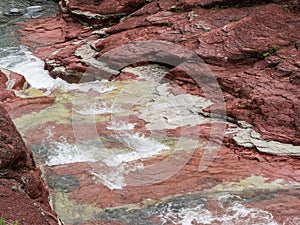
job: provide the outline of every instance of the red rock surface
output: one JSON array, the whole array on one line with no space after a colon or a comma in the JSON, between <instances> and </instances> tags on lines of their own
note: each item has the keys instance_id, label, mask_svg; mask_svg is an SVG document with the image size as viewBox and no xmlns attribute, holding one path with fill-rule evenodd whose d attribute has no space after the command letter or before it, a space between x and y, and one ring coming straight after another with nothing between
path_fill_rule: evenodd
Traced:
<instances>
[{"instance_id":1,"label":"red rock surface","mask_svg":"<svg viewBox=\"0 0 300 225\"><path fill-rule=\"evenodd\" d=\"M23 76L8 70L0 69L0 203L0 215L8 222L18 221L20 225L34 224L38 225L43 224L57 224L56 214L51 210L48 200L48 191L41 177L41 172L36 166L31 153L25 144L8 114L7 110L3 107L9 108L13 111L18 109L14 104L23 101L14 95L14 90L22 90L26 81ZM15 107L12 110L12 104ZM22 104L26 104L24 100ZM39 104L42 101L38 100Z\"/></svg>"},{"instance_id":2,"label":"red rock surface","mask_svg":"<svg viewBox=\"0 0 300 225\"><path fill-rule=\"evenodd\" d=\"M20 28L25 26L25 28L20 30L20 33L23 38L24 44L32 47L35 54L42 59L48 58L54 51L58 51L60 56L62 60L55 62L65 66L69 68L73 71L85 71L86 67L74 54L74 51L83 44L80 40L88 39L91 34L91 29L84 28L81 24L76 22L70 15L66 14L59 14L55 17L48 18L32 20L24 24L19 24ZM59 72L52 72L53 68L49 66L47 68L54 77L59 76ZM79 78L73 77L69 81L77 82ZM67 61L63 58L68 58L68 62L64 62ZM35 32L38 31L38 34Z\"/></svg>"},{"instance_id":3,"label":"red rock surface","mask_svg":"<svg viewBox=\"0 0 300 225\"><path fill-rule=\"evenodd\" d=\"M51 209L48 202L48 193L45 184L41 178L41 171L36 166L31 153L25 145L15 126L9 117L5 109L0 104L0 114L1 116L0 125L0 188L1 192L0 197L1 202L0 207L1 216L6 220L11 222L16 221L23 225L32 224L57 224L56 214Z\"/></svg>"},{"instance_id":4,"label":"red rock surface","mask_svg":"<svg viewBox=\"0 0 300 225\"><path fill-rule=\"evenodd\" d=\"M38 20L25 24L21 32L23 43L35 47L35 54L45 59L47 68L54 77L58 76L69 81L78 82L88 67L87 62L78 53L81 47L87 47L93 54L91 59L100 57L105 53L126 43L155 39L167 41L178 44L194 52L205 61L217 79L223 92L227 109L227 115L235 120L243 120L253 125L255 129L265 139L300 146L300 53L300 22L298 1L242 1L224 1L220 0L202 1L185 0L181 1L169 0L154 0L145 5L146 1L115 1L116 7L111 7L111 1L80 1L70 0L68 5L63 1L64 14L44 20ZM164 182L144 187L126 187L122 190L111 190L103 186L95 185L88 171L91 164L78 163L60 167L47 167L48 176L55 175L71 174L80 181L80 188L72 191L69 197L82 204L91 204L96 203L98 207L110 207L133 203L138 203L148 198L159 199L167 196L203 190L224 182L237 182L252 175L268 177L270 182L280 178L287 182L300 182L300 169L299 158L287 156L276 156L260 153L255 149L238 146L228 135L221 150L213 163L207 171L198 172L199 155L195 155L179 173ZM290 208L281 211L278 206L286 194L278 194L278 198L250 203L254 207L261 207L272 212L281 223L283 215L296 215L299 210L299 189L289 191L294 193L295 198L291 197ZM131 14L119 22L114 19L110 22L117 23L103 30L92 33L95 29L90 27L85 27L76 22L77 18L86 22L98 23L101 27L110 20L84 18L84 13L89 12L105 15L122 13ZM201 90L195 87L194 81L181 72L172 70L168 75L189 92L195 94L202 94ZM55 128L58 136L63 134L72 140L72 126L56 124ZM38 143L38 138L45 139L47 134L36 129L28 131L32 138L33 144ZM102 123L96 127L104 133L108 131L101 129ZM159 159L152 158L147 163L154 162ZM135 76L121 73L126 78ZM102 221L98 224L114 224ZM3 98L10 98L7 92ZM39 35L43 35L45 42L41 39ZM142 4L132 8L138 2ZM68 13L74 15L75 21ZM80 14L73 11L80 10Z\"/></svg>"},{"instance_id":5,"label":"red rock surface","mask_svg":"<svg viewBox=\"0 0 300 225\"><path fill-rule=\"evenodd\" d=\"M41 224L50 224L46 222L48 221L52 221L52 219L45 217L40 213L44 211L46 212L50 210L41 204L35 201L30 198L20 187L22 184L16 181L9 179L0 179L0 191L1 195L0 196L1 202L0 207L1 217L3 218L10 224L16 221L20 224L26 225L29 224L39 225ZM51 224L57 224L52 222Z\"/></svg>"},{"instance_id":6,"label":"red rock surface","mask_svg":"<svg viewBox=\"0 0 300 225\"><path fill-rule=\"evenodd\" d=\"M115 207L130 204L136 204L146 199L151 199L158 200L168 196L172 196L181 193L190 193L209 189L221 183L232 182L238 182L247 177L254 176L273 177L267 182L271 182L277 179L282 179L286 182L300 182L300 163L298 159L293 159L289 157L274 157L264 154L257 154L253 148L246 151L242 148L238 148L233 144L228 143L219 152L216 158L206 171L199 172L199 164L203 150L196 151L187 164L176 174L170 178L157 184L151 184L143 186L127 186L120 190L111 190L104 186L100 186L94 183L91 176L86 172L93 168L97 168L97 164L76 163L67 166L48 167L47 172L48 176L69 174L75 177L80 181L81 187L71 192L71 199L75 199L79 204L95 204L101 208ZM159 157L154 159L144 160L145 166L159 162L163 159ZM167 171L171 169L167 165L162 171ZM130 175L125 178L131 180ZM104 166L101 171L106 171ZM300 210L298 205L296 210Z\"/></svg>"},{"instance_id":7,"label":"red rock surface","mask_svg":"<svg viewBox=\"0 0 300 225\"><path fill-rule=\"evenodd\" d=\"M135 11L137 9L147 3L147 1L145 0L116 0L108 1L86 0L82 1L72 0L67 1L63 0L61 4L66 5L67 9L72 11L73 10L78 10L82 12L91 12L97 14L106 15L123 13L127 13Z\"/></svg>"},{"instance_id":8,"label":"red rock surface","mask_svg":"<svg viewBox=\"0 0 300 225\"><path fill-rule=\"evenodd\" d=\"M195 6L203 3L196 1L183 1L181 4L190 6L188 12L182 9L173 1L153 1L134 13L125 20L104 30L109 36L96 41L93 48L99 51L98 56L125 43L145 40L158 39L180 44L198 54L210 67L224 92L228 115L238 120L244 120L254 125L256 130L260 132L264 138L287 143L300 144L299 90L300 62L299 53L300 37L299 14L286 7L285 3L291 7L289 2L278 4L255 5L246 7L231 7L224 9L211 9L199 8ZM97 35L93 35L78 44L67 41L68 46L62 48L60 44L35 51L39 55L46 50L60 48L59 52L49 56L46 62L50 62L47 67L54 76L61 76L70 81L78 81L87 67L75 53L76 49L89 41L98 39ZM40 24L30 24L32 37L40 32ZM86 33L85 29L77 30L78 39L82 39ZM189 90L191 85L183 78L180 84ZM57 66L64 67L66 72L61 73L54 70ZM177 81L180 80L180 74L175 74ZM224 1L212 1L220 4ZM50 26L49 33L53 31ZM275 49L280 48L274 53Z\"/></svg>"},{"instance_id":9,"label":"red rock surface","mask_svg":"<svg viewBox=\"0 0 300 225\"><path fill-rule=\"evenodd\" d=\"M15 98L13 90L7 90L7 83L9 80L8 75L4 74L6 73L8 74L9 72L12 76L11 79L15 79L16 81L12 88L15 89L19 89L23 86L25 81L23 77L23 76L17 74L3 69L0 69L0 102L2 102Z\"/></svg>"}]
</instances>

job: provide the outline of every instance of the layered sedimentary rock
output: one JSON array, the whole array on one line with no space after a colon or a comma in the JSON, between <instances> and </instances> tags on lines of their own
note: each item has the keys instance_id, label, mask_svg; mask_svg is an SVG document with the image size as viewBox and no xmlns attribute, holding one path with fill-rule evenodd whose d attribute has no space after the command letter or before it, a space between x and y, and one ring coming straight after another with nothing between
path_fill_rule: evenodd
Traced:
<instances>
[{"instance_id":1,"label":"layered sedimentary rock","mask_svg":"<svg viewBox=\"0 0 300 225\"><path fill-rule=\"evenodd\" d=\"M0 207L1 215L6 221L11 222L16 221L20 224L57 224L57 220L55 212L53 212L49 205L48 198L48 191L41 177L41 171L37 167L33 159L32 152L28 149L13 123L4 106L5 103L17 101L17 98L14 93L14 90L22 90L25 84L25 80L23 76L20 75L7 70L1 69L0 74L0 78L1 82L0 87L0 94L1 98L0 105L0 178L1 202Z\"/></svg>"},{"instance_id":2,"label":"layered sedimentary rock","mask_svg":"<svg viewBox=\"0 0 300 225\"><path fill-rule=\"evenodd\" d=\"M101 104L77 105L71 100L74 92L57 95L51 106L39 108L33 113L16 114L15 121L36 156L45 166L48 184L55 198L57 209L68 223L92 224L95 220L98 224L128 224L134 221L138 224L178 224L188 221L188 216L200 213L190 223L202 224L199 218L205 216L213 224L220 224L228 219L218 214L237 215L240 224L245 223L237 208L244 210L249 217L254 210L259 216L250 223L297 224L300 219L298 215L299 207L300 157L300 102L299 95L300 60L299 53L300 27L299 6L297 1L187 1L115 1L113 8L110 1L78 1L62 1L63 12L52 18L35 20L25 24L21 32L23 43L35 48L34 53L45 60L46 66L52 76L75 82L85 79L92 81L100 79L88 70L92 67L103 70L103 64L97 64L99 58L124 44L141 41L160 40L175 43L196 54L203 60L219 83L226 105L227 119L207 121L207 116L211 109L206 101L200 101L200 96L205 97L198 83L185 73L165 64L149 69L143 60L129 67L116 69L118 60L137 57L140 52L121 51L123 55L110 54L112 65L105 77L112 79L111 83L96 83L99 89L89 89L93 94L101 99ZM198 171L205 149L201 144L178 172L160 182L133 186L131 173L159 164L171 155L169 151L140 160L126 161L115 172L110 166L109 156L98 164L90 157L104 157L93 148L99 143L94 140L98 135L104 147L118 156L131 156L119 149L127 140L119 130L124 124L112 124L111 120L127 122L127 128L141 136L126 135L139 141L149 137L151 133L161 134L168 138L163 144L175 145L175 138L182 137L187 150L198 137L202 144L206 142L214 124L225 123L224 142L206 170ZM167 69L166 79L176 83L167 91L163 83L154 88L156 92L146 93L152 84L143 73L153 75ZM175 101L183 103L198 97L201 104L191 105L191 109L175 105ZM120 109L126 109L126 116L110 106L120 102ZM168 164L159 171L163 174L175 169ZM76 141L85 139L84 155L80 151L80 146ZM191 56L177 52L183 62ZM78 103L89 101L80 95ZM181 116L185 117L180 124L176 119ZM201 122L195 122L195 116L201 117ZM77 158L69 158L67 154L75 154ZM163 101L165 109L160 108ZM175 110L166 110L175 106ZM60 156L67 161L62 162Z\"/></svg>"},{"instance_id":3,"label":"layered sedimentary rock","mask_svg":"<svg viewBox=\"0 0 300 225\"><path fill-rule=\"evenodd\" d=\"M196 53L208 64L221 85L227 104L228 115L238 120L244 120L254 125L264 138L282 142L300 144L299 127L299 101L298 97L299 77L299 17L289 2L278 4L251 5L247 7L233 5L229 2L216 1L206 4L197 2L184 2L178 3L171 1L153 1L131 14L119 23L104 29L93 31L94 35L79 25L69 26L73 23L66 23L70 18L66 15L59 16L52 25L43 31L43 35L57 36L55 30L59 31L60 42L68 43L35 50L37 54L43 55L46 50L61 48L46 58L47 67L54 76L61 76L70 81L78 81L88 66L88 60L100 56L104 53L125 43L153 39L158 39L180 44ZM36 40L35 26L42 30L39 24L46 21L41 21L36 24L32 23L22 32L29 40L40 43L40 39ZM189 89L190 84L183 80L184 86ZM180 74L175 74L176 80L180 79ZM75 39L70 41L70 35ZM79 48L84 45L88 46L85 48ZM57 41L49 42L55 44Z\"/></svg>"}]
</instances>

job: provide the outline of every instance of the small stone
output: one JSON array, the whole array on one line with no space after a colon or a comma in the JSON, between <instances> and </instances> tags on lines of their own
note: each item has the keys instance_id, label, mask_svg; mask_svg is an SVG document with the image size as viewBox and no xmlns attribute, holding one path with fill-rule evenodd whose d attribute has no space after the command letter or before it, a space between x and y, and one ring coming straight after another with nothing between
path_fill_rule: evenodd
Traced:
<instances>
[{"instance_id":1,"label":"small stone","mask_svg":"<svg viewBox=\"0 0 300 225\"><path fill-rule=\"evenodd\" d=\"M10 14L13 15L18 15L22 14L22 11L20 9L16 8L12 8L11 10L10 8Z\"/></svg>"},{"instance_id":2,"label":"small stone","mask_svg":"<svg viewBox=\"0 0 300 225\"><path fill-rule=\"evenodd\" d=\"M31 6L26 8L26 12L38 12L43 10L42 6Z\"/></svg>"},{"instance_id":3,"label":"small stone","mask_svg":"<svg viewBox=\"0 0 300 225\"><path fill-rule=\"evenodd\" d=\"M12 186L12 191L17 191L18 190L17 186L13 185L15 186Z\"/></svg>"}]
</instances>

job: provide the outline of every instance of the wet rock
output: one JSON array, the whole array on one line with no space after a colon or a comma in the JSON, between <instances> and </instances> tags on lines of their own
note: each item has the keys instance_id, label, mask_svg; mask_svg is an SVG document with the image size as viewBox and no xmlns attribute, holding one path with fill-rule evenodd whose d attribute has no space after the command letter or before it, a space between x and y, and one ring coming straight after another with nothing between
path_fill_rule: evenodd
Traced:
<instances>
[{"instance_id":1,"label":"wet rock","mask_svg":"<svg viewBox=\"0 0 300 225\"><path fill-rule=\"evenodd\" d=\"M26 12L32 13L33 12L38 12L43 10L43 7L41 6L30 6L26 8Z\"/></svg>"},{"instance_id":2,"label":"wet rock","mask_svg":"<svg viewBox=\"0 0 300 225\"><path fill-rule=\"evenodd\" d=\"M69 40L64 44L60 44L36 50L36 53L46 59L47 68L54 77L58 76L72 82L78 82L87 68L89 63L106 52L128 42L157 39L178 43L187 48L196 52L209 66L218 80L224 93L227 104L228 115L238 120L244 120L254 125L256 130L266 139L287 143L300 144L300 136L298 124L299 116L297 112L299 105L298 96L298 80L300 69L297 65L299 55L296 47L300 29L297 14L286 10L282 5L274 4L258 5L240 8L234 7L223 9L212 9L194 8L190 11L180 10L176 12L170 11L166 7L167 3L160 2L160 6L164 10L160 11L156 1L148 4L117 24L104 30L108 36L99 37L97 33L87 38L91 33L79 27L69 17L58 17L59 23L48 20L49 25L42 33L49 37L61 37L60 41ZM173 78L188 91L195 94L202 93L195 90L193 82L187 81L183 74L173 70ZM31 29L23 30L24 37L30 38L41 45L43 41L34 38L36 32L41 33L40 24L33 24ZM70 2L70 7L75 7L75 1ZM55 24L57 26L49 29L50 24ZM176 4L170 0L169 5ZM73 40L67 39L79 36ZM277 105L284 105L283 109ZM197 2L192 2L191 7ZM279 21L275 25L273 21Z\"/></svg>"},{"instance_id":3,"label":"wet rock","mask_svg":"<svg viewBox=\"0 0 300 225\"><path fill-rule=\"evenodd\" d=\"M119 167L115 171L105 164L90 160L90 156L100 156L93 151L92 141L88 143L89 160L83 161L81 154L75 146L74 128L71 124L71 106L66 102L55 101L56 106L34 114L16 117L16 123L22 127L23 135L27 137L33 149L42 152L38 157L49 162L49 157L63 156L69 163L63 166L60 161L45 167L55 194L55 206L69 224L91 224L96 221L100 224L126 224L137 222L141 224L182 223L203 223L198 220L204 217L217 224L227 220L227 216L236 215L240 224L246 223L245 218L253 219L254 211L260 215L253 223L297 223L299 219L299 184L300 180L299 165L300 126L299 77L299 14L284 5L291 1L228 1L224 0L200 1L122 1L115 1L116 7L111 7L111 1L71 1L61 1L64 13L52 18L28 23L22 31L22 38L26 44L38 46L35 53L45 59L47 68L54 77L58 77L77 83L91 64L107 71L106 78L112 77L120 82L116 86L122 90L122 79L140 79L133 69L117 70L123 57L139 59L135 51L127 51L125 55L115 54L109 68L98 64L97 58L123 44L147 40L161 40L176 43L194 52L204 60L220 84L226 104L228 117L223 145L206 170L198 171L205 150L200 146L177 173L160 182L143 186L133 185L141 173L129 170ZM130 109L134 108L136 114L128 116L128 122L134 127L133 131L148 135L152 132L174 138L179 137L184 132L184 138L195 139L194 133L204 144L211 131L211 123L195 124L194 116L179 128L175 110L159 118L163 112L160 108L152 114L150 108L144 109L125 94L112 91L101 96L117 97ZM108 128L110 115L108 111L94 123L95 127L90 130L87 125L77 126L82 138L95 138L92 133L95 128L104 146L114 152L122 151L126 156L128 149L121 149L125 142L125 138L112 137ZM171 91L175 98L184 93L203 96L203 91L192 78L173 67L165 77L179 85ZM154 155L141 161L144 167L157 168L156 163L161 163L161 170L153 171L162 176L175 168L162 163L170 152L160 155ZM129 89L143 100L149 97L146 86L139 84ZM60 143L64 147L49 151L48 145L38 140ZM205 120L211 110L207 106L196 112ZM179 49L170 49L180 56L183 61L188 58ZM208 197L226 192L235 196L221 196L217 199ZM91 73L87 80L99 79L99 75ZM68 158L69 151L76 155L77 162ZM98 30L91 28L95 24L108 27ZM75 22L79 20L91 26L86 28ZM155 96L147 106L151 107L159 97ZM69 143L59 140L63 135ZM186 117L196 111L188 110ZM119 186L110 183L122 181ZM45 35L45 39L37 38L38 35ZM184 142L187 149L191 142ZM173 138L166 143L172 145ZM179 96L178 101L186 99ZM130 167L138 161L132 161ZM195 212L202 212L194 217Z\"/></svg>"},{"instance_id":4,"label":"wet rock","mask_svg":"<svg viewBox=\"0 0 300 225\"><path fill-rule=\"evenodd\" d=\"M14 94L13 90L22 90L25 85L26 87L26 82L24 77L21 75L5 69L1 68L0 69L0 102L3 102L8 101L15 98L15 94Z\"/></svg>"},{"instance_id":5,"label":"wet rock","mask_svg":"<svg viewBox=\"0 0 300 225\"><path fill-rule=\"evenodd\" d=\"M11 8L13 9L10 9L9 13L12 15L21 15L23 13L21 9L15 8Z\"/></svg>"},{"instance_id":6,"label":"wet rock","mask_svg":"<svg viewBox=\"0 0 300 225\"><path fill-rule=\"evenodd\" d=\"M68 192L76 188L78 188L80 187L80 183L79 182L74 176L70 175L57 176L53 175L53 176L48 177L47 182L48 186L52 189L58 189L63 191Z\"/></svg>"}]
</instances>

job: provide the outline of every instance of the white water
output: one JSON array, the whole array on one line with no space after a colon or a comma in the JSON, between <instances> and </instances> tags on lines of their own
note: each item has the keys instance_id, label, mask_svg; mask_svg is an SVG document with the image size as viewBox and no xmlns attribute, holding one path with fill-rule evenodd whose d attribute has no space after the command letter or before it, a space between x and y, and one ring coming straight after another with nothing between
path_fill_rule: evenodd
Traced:
<instances>
[{"instance_id":1,"label":"white water","mask_svg":"<svg viewBox=\"0 0 300 225\"><path fill-rule=\"evenodd\" d=\"M106 86L107 81L105 80L101 80L103 81L95 80L97 81L82 83L71 83L73 84L65 83L62 87L64 91L68 92L69 91L85 92L86 93L90 91L93 91L99 93L105 93L114 90L114 88L110 86Z\"/></svg>"},{"instance_id":2,"label":"white water","mask_svg":"<svg viewBox=\"0 0 300 225\"><path fill-rule=\"evenodd\" d=\"M255 208L251 208L245 207L242 203L242 199L238 196L227 194L222 194L216 197L215 204L217 204L218 208L214 210L210 210L206 208L204 204L199 204L198 206L189 208L182 208L177 211L172 210L172 205L168 206L164 213L159 216L161 220L161 224L188 225L198 224L204 225L208 224L225 225L279 225L275 220L270 212L261 209Z\"/></svg>"},{"instance_id":3,"label":"white water","mask_svg":"<svg viewBox=\"0 0 300 225\"><path fill-rule=\"evenodd\" d=\"M125 180L125 176L134 171L143 169L143 163L137 162L132 165L131 162L137 161L155 156L165 150L169 149L169 147L151 138L148 138L143 135L136 133L133 134L125 133L115 138L126 146L124 147L130 148L129 152L121 153L114 153L107 151L103 146L103 150L99 149L99 146L95 147L91 145L69 144L65 138L61 136L60 141L51 141L51 137L44 142L48 144L49 148L48 156L45 162L48 166L64 165L66 164L82 162L93 162L98 164L102 162L106 165L103 168L103 169L91 172L101 183L112 190L117 189L121 189L126 185ZM92 168L93 164L91 164Z\"/></svg>"},{"instance_id":4,"label":"white water","mask_svg":"<svg viewBox=\"0 0 300 225\"><path fill-rule=\"evenodd\" d=\"M55 88L66 84L66 82L59 78L54 79L49 75L48 71L44 70L44 62L38 58L33 55L25 46L21 46L19 47L13 47L1 48L0 51L1 56L0 59L0 66L2 67L23 75L27 81L32 87L40 89L45 88L43 89L51 90Z\"/></svg>"},{"instance_id":5,"label":"white water","mask_svg":"<svg viewBox=\"0 0 300 225\"><path fill-rule=\"evenodd\" d=\"M150 158L161 153L165 150L169 150L169 147L161 143L156 140L149 137L145 137L143 134L122 132L116 136L116 140L122 143L126 147L130 149L130 151L123 153L115 153L111 154L102 161L109 167L104 170L98 170L90 172L103 184L112 190L117 189L121 189L126 186L125 177L127 175L131 172L143 170L144 166L142 162L138 162L144 159ZM135 161L134 165L131 164Z\"/></svg>"},{"instance_id":6,"label":"white water","mask_svg":"<svg viewBox=\"0 0 300 225\"><path fill-rule=\"evenodd\" d=\"M111 125L107 126L107 129L111 130L118 131L133 130L136 124L137 123L130 123L123 121L115 122L117 121L112 121Z\"/></svg>"},{"instance_id":7,"label":"white water","mask_svg":"<svg viewBox=\"0 0 300 225\"><path fill-rule=\"evenodd\" d=\"M101 182L101 183L107 187L112 190L119 189L121 189L126 186L125 177L127 175L131 172L144 169L144 167L143 163L135 163L134 166L130 166L126 164L122 164L116 167L109 168L109 169L104 172L98 173L100 172L91 172L91 174L95 176L94 179L96 179Z\"/></svg>"},{"instance_id":8,"label":"white water","mask_svg":"<svg viewBox=\"0 0 300 225\"><path fill-rule=\"evenodd\" d=\"M131 151L124 153L119 154L115 154L111 157L105 160L104 161L106 165L112 167L121 165L122 163L126 163L131 162L142 159L150 158L161 153L162 153L163 150L167 150L171 149L167 146L149 137L145 137L143 134L135 133L131 134L131 133L124 132L116 136L116 140L123 144L123 145L128 148L132 150Z\"/></svg>"},{"instance_id":9,"label":"white water","mask_svg":"<svg viewBox=\"0 0 300 225\"><path fill-rule=\"evenodd\" d=\"M60 78L55 79L50 76L47 70L44 69L44 62L40 59L33 55L26 47L22 45L18 47L12 47L0 48L0 67L2 67L23 75L32 88L41 89L45 89L48 91L44 94L50 94L53 89L59 88L66 92L71 91L75 91L83 92L94 91L98 93L104 93L112 90L115 88L106 86L107 81L97 81L84 83L74 84L70 84Z\"/></svg>"},{"instance_id":10,"label":"white water","mask_svg":"<svg viewBox=\"0 0 300 225\"><path fill-rule=\"evenodd\" d=\"M50 127L46 129L48 136L43 142L47 147L48 150L47 155L45 162L46 165L51 166L61 165L80 162L95 162L103 157L98 148L92 145L86 146L88 145L84 145L69 143L65 137L61 136L58 141L54 141L54 134L51 127Z\"/></svg>"},{"instance_id":11,"label":"white water","mask_svg":"<svg viewBox=\"0 0 300 225\"><path fill-rule=\"evenodd\" d=\"M61 142L54 142L50 143L51 148L51 154L46 161L46 164L49 166L61 165L66 164L81 162L96 162L97 160L97 155L94 153L98 153L92 147L88 148L84 147L84 150L80 148L80 146L73 144L68 143L64 138Z\"/></svg>"},{"instance_id":12,"label":"white water","mask_svg":"<svg viewBox=\"0 0 300 225\"><path fill-rule=\"evenodd\" d=\"M73 144L68 143L63 136L60 141L55 141L47 140L46 143L50 145L50 154L46 160L46 165L51 166L82 162L88 162L95 163L100 161L106 165L105 169L92 171L91 172L97 182L100 182L112 190L125 188L126 184L125 177L131 172L143 170L144 166L141 161L159 154L171 148L150 137L146 137L142 134L138 133L129 133L134 129L136 124L123 122L113 122L106 128L117 133L114 137L114 141L122 143L129 151L118 153L112 152L104 157L103 153L99 149L92 146ZM235 196L225 195L218 199L218 208L214 210L207 209L201 204L194 207L184 208L174 211L171 205L159 217L162 225L166 224L181 225L208 224L237 225L241 224L250 225L279 225L275 220L270 212L261 209L245 207L242 201L234 201L230 200L230 205L225 206L224 201ZM26 48L21 46L20 48L12 48L0 49L2 55L7 55L4 57L0 57L0 66L10 69L25 76L30 85L35 88L43 88L50 91L58 87L65 91L76 91L85 92L94 91L98 93L105 93L113 90L112 86L106 86L106 81L99 81L81 84L68 84L64 81L60 79L53 79L44 68L44 63L39 59L31 54ZM170 115L175 111L169 106L174 106L177 110L182 104L176 105L180 101L178 96L168 102L168 104L149 103L142 113L141 117L150 118L149 121L153 123L158 124L157 127L161 126L156 119L151 119L157 115L162 116L162 114L152 112L156 110L161 113L161 109L165 109L165 118L170 117L168 125L178 127L177 123L182 124L180 121L190 121L189 125L195 122L198 124L197 117L189 118L185 115L177 122ZM106 113L113 113L117 112L104 102L91 105L85 105L75 111L83 115L100 115ZM300 218L287 218L282 225L296 225L300 224ZM228 134L237 132L234 130L227 130ZM184 98L182 102L188 102ZM182 113L184 110L178 110Z\"/></svg>"},{"instance_id":13,"label":"white water","mask_svg":"<svg viewBox=\"0 0 300 225\"><path fill-rule=\"evenodd\" d=\"M93 102L95 103L81 105L77 106L76 104L74 108L73 109L74 111L82 115L100 115L108 113L114 113L122 111L120 110L122 109L117 109L114 107L108 106L106 102ZM113 89L106 88L108 89L103 88L103 91L109 91ZM96 84L95 87L97 87Z\"/></svg>"},{"instance_id":14,"label":"white water","mask_svg":"<svg viewBox=\"0 0 300 225\"><path fill-rule=\"evenodd\" d=\"M60 137L60 141L54 141L54 134L51 127L45 130L48 134L48 138L43 142L48 146L47 158L45 160L45 164L49 166L64 165L72 163L85 162L90 162L91 168L97 168L90 173L96 177L94 178L112 190L117 189L121 189L126 186L125 177L128 174L137 170L143 170L144 167L142 162L138 162L144 159L150 158L161 153L165 150L169 150L169 147L150 137L145 137L144 134L136 133L129 133L122 129L120 133L115 135L114 141L121 143L127 148L126 152L115 150L115 151L106 149L100 142L96 142L96 144L87 143L83 144L76 143L68 143L65 137ZM118 129L120 128L118 124L114 124ZM126 124L121 124L125 129ZM134 126L134 124L130 124L129 127ZM99 171L99 165L101 169Z\"/></svg>"}]
</instances>

